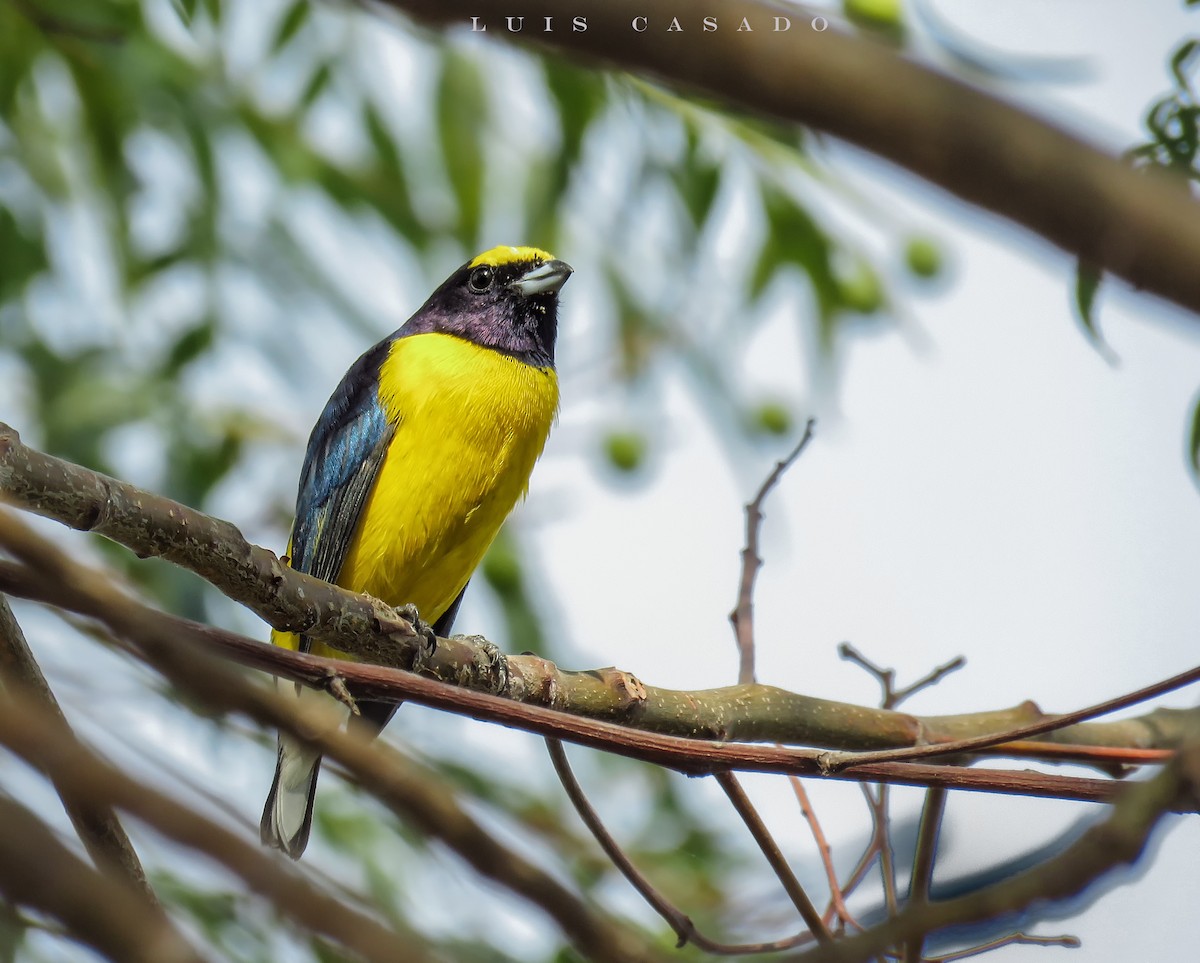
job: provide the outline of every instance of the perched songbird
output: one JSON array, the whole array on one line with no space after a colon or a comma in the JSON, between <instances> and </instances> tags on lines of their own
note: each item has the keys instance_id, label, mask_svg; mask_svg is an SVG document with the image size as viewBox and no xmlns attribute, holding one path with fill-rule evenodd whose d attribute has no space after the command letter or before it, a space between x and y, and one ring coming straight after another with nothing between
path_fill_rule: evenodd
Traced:
<instances>
[{"instance_id":1,"label":"perched songbird","mask_svg":"<svg viewBox=\"0 0 1200 963\"><path fill-rule=\"evenodd\" d=\"M469 580L511 510L527 490L534 463L541 454L557 410L559 394L554 359L559 291L572 272L571 266L534 247L497 247L478 256L451 275L403 326L357 359L330 398L309 439L301 477L289 550L290 567L395 605L413 604L438 635L447 636ZM283 732L279 734L277 769L261 822L262 841L298 859L309 839L320 755ZM272 632L273 644L336 657L347 656L297 634ZM381 729L396 709L393 704L361 704L365 719Z\"/></svg>"}]
</instances>

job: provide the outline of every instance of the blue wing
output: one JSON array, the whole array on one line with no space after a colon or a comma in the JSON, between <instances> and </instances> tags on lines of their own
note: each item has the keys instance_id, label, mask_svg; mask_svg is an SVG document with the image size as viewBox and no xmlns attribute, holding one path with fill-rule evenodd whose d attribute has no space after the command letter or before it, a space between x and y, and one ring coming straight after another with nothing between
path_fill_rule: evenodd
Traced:
<instances>
[{"instance_id":1,"label":"blue wing","mask_svg":"<svg viewBox=\"0 0 1200 963\"><path fill-rule=\"evenodd\" d=\"M310 437L301 474L291 544L291 567L327 581L336 582L357 527L362 510L373 486L396 426L389 420L378 399L378 372L392 342L389 338L364 354L349 370L327 404ZM308 640L301 637L301 651L308 651Z\"/></svg>"}]
</instances>

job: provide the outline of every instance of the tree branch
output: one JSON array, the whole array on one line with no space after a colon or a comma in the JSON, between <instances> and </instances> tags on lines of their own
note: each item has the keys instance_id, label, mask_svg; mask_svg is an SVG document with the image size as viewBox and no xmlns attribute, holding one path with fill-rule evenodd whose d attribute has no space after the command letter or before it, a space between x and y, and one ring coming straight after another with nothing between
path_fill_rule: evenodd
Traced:
<instances>
[{"instance_id":1,"label":"tree branch","mask_svg":"<svg viewBox=\"0 0 1200 963\"><path fill-rule=\"evenodd\" d=\"M402 818L420 828L428 837L442 842L484 877L503 885L545 912L574 944L600 963L660 963L662 957L641 937L589 905L518 852L500 843L463 809L451 793L390 747L338 729L341 714L329 711L333 706L303 704L293 698L285 698L266 686L253 684L205 647L211 633L191 633L187 621L169 618L123 594L105 576L77 563L4 513L0 513L0 543L73 601L72 609L99 621L131 651L215 713L243 712L261 726L290 731L341 764L350 779L368 789ZM246 641L263 652L285 652L275 647Z\"/></svg>"},{"instance_id":2,"label":"tree branch","mask_svg":"<svg viewBox=\"0 0 1200 963\"><path fill-rule=\"evenodd\" d=\"M401 958L417 962L432 959L407 937L403 940L369 916L352 909L314 887L291 866L156 789L131 778L84 748L70 732L45 722L52 716L29 698L17 697L0 703L0 744L45 772L57 786L63 786L70 795L95 800L119 808L172 839L217 861L243 880L249 889L268 898L281 914L310 932L325 935L367 960L388 963Z\"/></svg>"},{"instance_id":3,"label":"tree branch","mask_svg":"<svg viewBox=\"0 0 1200 963\"><path fill-rule=\"evenodd\" d=\"M127 881L134 891L139 891L152 907L159 908L157 899L147 880L141 863L126 833L111 808L97 803L94 797L69 793L61 783L52 779L66 812L82 842L98 869L119 875ZM73 739L74 734L36 660L6 598L0 593L0 696L9 698L18 691L43 708L44 726ZM35 759L32 764L41 768Z\"/></svg>"},{"instance_id":4,"label":"tree branch","mask_svg":"<svg viewBox=\"0 0 1200 963\"><path fill-rule=\"evenodd\" d=\"M831 775L835 778L923 786L933 786L1100 802L1110 800L1118 788L1110 781L1031 772L1000 771L904 763L873 763L826 773L821 750L721 743L658 734L476 692L385 667L327 659L270 646L232 633L162 613L125 596L110 579L74 562L7 513L0 513L0 545L27 563L27 567L0 562L0 591L36 599L100 621L119 637L129 637L122 620L132 612L163 637L189 643L189 651L206 654L215 669L214 652L288 679L322 689L341 679L351 682L368 699L411 701L636 758L695 776L737 770L803 775ZM545 661L533 659L556 672L538 693L552 692L554 678L590 678L594 684L606 673L564 673ZM711 694L662 691L664 700L684 702L700 712L700 701ZM799 701L804 698L762 686L734 688L742 698L772 691ZM729 697L735 708L741 703L724 690L713 690L719 702ZM587 713L587 703L564 702L564 707ZM438 648L449 647L464 640L444 640ZM629 714L633 724L643 721L638 713ZM558 709L558 695L545 700ZM626 676L614 670L606 670L609 675ZM1178 719L1192 718L1179 710Z\"/></svg>"},{"instance_id":5,"label":"tree branch","mask_svg":"<svg viewBox=\"0 0 1200 963\"><path fill-rule=\"evenodd\" d=\"M160 910L126 880L93 869L61 843L48 826L26 808L6 796L0 794L0 891L7 902L31 908L64 924L72 937L112 959L138 963L199 963L206 959L188 944ZM10 712L8 702L0 704L0 713Z\"/></svg>"},{"instance_id":6,"label":"tree branch","mask_svg":"<svg viewBox=\"0 0 1200 963\"><path fill-rule=\"evenodd\" d=\"M815 420L810 418L800 439L788 455L777 463L760 487L756 495L745 507L745 541L741 556L742 566L736 603L730 617L739 654L738 684L751 684L755 683L755 641L753 621L754 584L763 562L758 553L758 543L763 517L762 508L767 496L794 462L798 459L812 438Z\"/></svg>"},{"instance_id":7,"label":"tree branch","mask_svg":"<svg viewBox=\"0 0 1200 963\"><path fill-rule=\"evenodd\" d=\"M773 18L786 11L754 0L695 0L680 17L683 33L665 30L678 10L652 0L577 0L567 9L560 0L528 0L520 5L526 27L519 35L506 32L504 17L515 12L505 0L477 0L469 5L432 0L382 0L427 26L468 27L475 15L491 37L535 44L577 62L582 56L657 79L736 109L815 127L887 159L964 200L1020 225L1102 270L1195 311L1200 310L1200 212L1184 181L1137 173L1121 161L996 98L899 55L879 43L831 30L810 30L807 17L788 10L794 26L786 32L773 32ZM744 17L751 25L753 42L736 29ZM571 17L585 17L587 31L572 31ZM702 32L704 17L716 18L719 30ZM649 29L638 33L631 21L644 15ZM543 29L545 17L553 18L551 33Z\"/></svg>"},{"instance_id":8,"label":"tree branch","mask_svg":"<svg viewBox=\"0 0 1200 963\"><path fill-rule=\"evenodd\" d=\"M366 698L434 699L440 706L470 713L482 705L493 719L496 704L455 696L384 668L415 666L434 678L530 705L508 711L507 720L535 719L524 712L536 705L667 735L699 739L776 742L859 750L951 743L959 738L986 736L989 744L1006 741L1024 725L1036 724L1042 732L1064 725L1029 701L1009 709L950 716L925 717L814 698L765 685L733 686L692 693L647 686L629 673L612 668L581 672L564 671L537 656L508 656L480 637L441 639L431 657L424 654L424 642L394 608L287 569L272 553L247 543L235 527L167 499L23 446L13 430L0 424L0 493L21 507L86 531L98 531L140 555L160 555L192 570L278 628L301 629L370 663L355 664L295 656L216 629L194 628L239 661L320 688L329 688L339 676L355 683ZM1196 710L1161 709L1136 719L1061 728L1046 739L1073 744L1174 748ZM18 569L6 567L0 590L56 602L45 593L62 593L62 583L24 579ZM1200 667L1155 688L1158 693L1200 679ZM856 764L856 779L866 771L857 759L826 754L828 767ZM562 721L541 732L576 741ZM817 771L807 764L785 770L803 776ZM702 766L693 772L708 773L729 765ZM756 763L772 766L765 748ZM687 770L678 757L662 763ZM927 767L944 775L946 767Z\"/></svg>"},{"instance_id":9,"label":"tree branch","mask_svg":"<svg viewBox=\"0 0 1200 963\"><path fill-rule=\"evenodd\" d=\"M846 963L869 960L893 946L951 926L977 922L1023 909L1040 900L1061 900L1073 895L1116 866L1134 861L1163 815L1178 806L1182 797L1200 801L1200 741L1189 741L1163 771L1148 781L1127 785L1108 818L1090 829L1060 854L1027 871L964 896L937 902L911 905L892 920L829 947L820 947L791 958L799 963Z\"/></svg>"}]
</instances>

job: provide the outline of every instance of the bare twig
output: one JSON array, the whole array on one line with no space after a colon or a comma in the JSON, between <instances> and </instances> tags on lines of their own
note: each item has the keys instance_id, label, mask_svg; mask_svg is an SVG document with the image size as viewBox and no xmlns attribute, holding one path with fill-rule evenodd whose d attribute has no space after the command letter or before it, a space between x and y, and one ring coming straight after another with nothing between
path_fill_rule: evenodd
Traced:
<instances>
[{"instance_id":1,"label":"bare twig","mask_svg":"<svg viewBox=\"0 0 1200 963\"><path fill-rule=\"evenodd\" d=\"M868 959L891 947L954 925L976 922L1023 909L1038 901L1063 899L1075 894L1118 865L1135 860L1142 850L1149 834L1181 797L1200 797L1200 741L1189 742L1158 775L1146 781L1128 784L1107 819L1091 828L1063 852L1020 874L961 897L910 906L893 920L843 940L834 947L818 947L793 959L807 963L840 963Z\"/></svg>"},{"instance_id":2,"label":"bare twig","mask_svg":"<svg viewBox=\"0 0 1200 963\"><path fill-rule=\"evenodd\" d=\"M830 890L830 907L839 922L839 930L848 925L861 930L862 928L850 913L844 901L843 893L838 881L830 846L801 779L795 776L790 776L789 781L803 817L806 821L813 836L826 876ZM828 923L832 915L828 910L822 917Z\"/></svg>"},{"instance_id":3,"label":"bare twig","mask_svg":"<svg viewBox=\"0 0 1200 963\"><path fill-rule=\"evenodd\" d=\"M917 843L909 889L909 905L919 905L928 902L941 825L946 803L946 790L935 788L927 791L919 828ZM923 955L924 936L920 934L911 939L906 945L904 953L904 963L920 963Z\"/></svg>"},{"instance_id":4,"label":"bare twig","mask_svg":"<svg viewBox=\"0 0 1200 963\"><path fill-rule=\"evenodd\" d=\"M753 606L754 585L762 563L758 550L762 518L762 507L767 496L812 440L815 420L810 418L800 439L790 453L776 465L764 481L753 499L745 508L745 543L741 553L741 573L736 604L729 617L733 628L739 653L739 669L738 680L741 685L755 683L755 641L753 619Z\"/></svg>"},{"instance_id":5,"label":"bare twig","mask_svg":"<svg viewBox=\"0 0 1200 963\"><path fill-rule=\"evenodd\" d=\"M62 785L53 781L66 812L91 858L102 871L119 874L154 907L158 908L158 901L146 878L142 865L126 833L111 808L96 803L95 799L66 792ZM27 642L6 598L0 594L0 699L4 698L4 690L23 692L44 709L45 724L71 737L71 729Z\"/></svg>"},{"instance_id":6,"label":"bare twig","mask_svg":"<svg viewBox=\"0 0 1200 963\"><path fill-rule=\"evenodd\" d=\"M863 784L862 789L872 816L874 829L872 845L878 848L882 886L885 898L885 903L889 917L894 917L898 912L898 901L896 889L896 876L894 864L894 853L891 840L889 804L890 791L888 785L877 785L874 794L869 786Z\"/></svg>"},{"instance_id":7,"label":"bare twig","mask_svg":"<svg viewBox=\"0 0 1200 963\"><path fill-rule=\"evenodd\" d=\"M1000 732L934 744L903 747L895 749L845 753L829 753L824 757L827 765L836 768L870 762L922 759L948 755L956 755L1000 746L1004 744L1050 733L1062 734L1062 730L1137 704L1200 681L1200 666L1161 681L1076 711L1048 717L1038 721ZM1077 733L1086 732L1088 728L1081 726Z\"/></svg>"},{"instance_id":8,"label":"bare twig","mask_svg":"<svg viewBox=\"0 0 1200 963\"><path fill-rule=\"evenodd\" d=\"M927 674L909 685L898 689L894 688L895 670L878 666L847 641L838 646L839 656L843 659L854 663L876 679L881 688L881 707L888 709L894 709L909 698L921 691L937 684L948 675L964 667L966 663L965 657L958 656L932 670Z\"/></svg>"},{"instance_id":9,"label":"bare twig","mask_svg":"<svg viewBox=\"0 0 1200 963\"><path fill-rule=\"evenodd\" d=\"M646 879L608 831L575 777L560 740L546 739L546 744L557 775L578 814L610 860L645 900L668 924L678 937L678 948L690 943L706 952L716 955L748 955L775 952L801 946L813 940L809 932L775 941L741 944L727 944L710 939L697 929L691 918L675 906Z\"/></svg>"},{"instance_id":10,"label":"bare twig","mask_svg":"<svg viewBox=\"0 0 1200 963\"><path fill-rule=\"evenodd\" d=\"M832 936L818 912L807 895L737 779L732 773L717 773L715 778L748 828L802 918L819 943L828 943L832 941Z\"/></svg>"},{"instance_id":11,"label":"bare twig","mask_svg":"<svg viewBox=\"0 0 1200 963\"><path fill-rule=\"evenodd\" d=\"M925 957L926 963L952 963L1010 945L1025 945L1056 946L1066 948L1077 948L1081 946L1080 938L1070 935L1048 936L1039 936L1020 933L1014 933L972 947L933 957Z\"/></svg>"}]
</instances>

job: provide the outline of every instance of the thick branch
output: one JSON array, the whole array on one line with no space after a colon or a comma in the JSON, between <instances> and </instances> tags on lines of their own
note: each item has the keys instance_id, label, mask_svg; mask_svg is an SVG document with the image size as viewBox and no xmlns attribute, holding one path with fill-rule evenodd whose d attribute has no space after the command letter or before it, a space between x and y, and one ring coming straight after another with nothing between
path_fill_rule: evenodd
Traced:
<instances>
[{"instance_id":1,"label":"thick branch","mask_svg":"<svg viewBox=\"0 0 1200 963\"><path fill-rule=\"evenodd\" d=\"M365 697L450 700L434 686L421 696L418 683L389 672L384 666L410 667L423 645L392 608L288 569L271 552L248 544L235 527L167 499L23 446L12 429L0 425L0 493L16 504L82 530L99 531L138 554L163 556L193 571L276 626L305 629L334 646L378 664L350 666L319 660L305 662L213 629L210 638L245 663L321 687L336 673L356 682ZM628 727L696 739L779 742L852 750L878 749L950 742L957 739L1007 732L1029 724L1052 727L1056 720L1028 701L1014 708L952 716L928 717L819 699L764 685L740 685L695 692L649 687L628 673L613 668L571 673L535 656L506 656L485 639L460 638L440 640L435 654L421 662L420 670L445 682ZM1140 748L1175 748L1193 711L1161 709L1136 719L1072 726L1045 737L1064 743ZM66 586L22 583L18 570L7 568L0 590L34 597ZM574 739L562 721L544 734ZM455 711L474 712L463 693ZM825 765L844 765L851 761L839 756ZM1180 677L1172 682L1182 686L1192 677Z\"/></svg>"},{"instance_id":2,"label":"thick branch","mask_svg":"<svg viewBox=\"0 0 1200 963\"><path fill-rule=\"evenodd\" d=\"M0 894L11 904L26 906L61 922L76 939L111 959L140 963L199 963L205 959L183 939L157 907L124 880L97 871L65 847L39 818L15 801L0 794Z\"/></svg>"},{"instance_id":3,"label":"thick branch","mask_svg":"<svg viewBox=\"0 0 1200 963\"><path fill-rule=\"evenodd\" d=\"M138 644L125 625L135 612L142 634L152 630L158 638L175 640L202 655L217 651L244 664L321 689L345 679L367 698L414 702L635 758L694 775L740 770L801 775L824 775L840 779L951 788L1098 802L1109 801L1119 788L1109 780L1085 779L1034 772L991 771L904 763L874 763L828 772L820 750L720 743L651 733L473 691L390 668L332 660L286 650L155 610L121 595L109 579L75 563L7 515L0 513L0 545L41 567L45 579L10 563L0 563L0 591L24 595L98 620L119 637ZM568 676L589 674L561 673L550 662L536 660L554 673ZM677 693L682 697L702 697L704 693ZM545 688L555 687L551 677Z\"/></svg>"},{"instance_id":4,"label":"thick branch","mask_svg":"<svg viewBox=\"0 0 1200 963\"><path fill-rule=\"evenodd\" d=\"M120 640L174 684L217 713L242 712L262 726L286 730L315 745L321 753L341 763L350 777L431 838L443 842L477 871L538 906L558 924L571 941L602 963L654 963L662 958L639 937L589 905L518 852L500 843L462 808L450 791L391 748L339 730L340 714L329 711L333 706L308 706L248 680L197 642L209 636L186 631L187 622L171 619L125 596L104 576L72 560L5 513L0 513L1 542L40 576L74 599L74 610L100 621ZM249 643L263 652L284 651L264 644Z\"/></svg>"},{"instance_id":5,"label":"thick branch","mask_svg":"<svg viewBox=\"0 0 1200 963\"><path fill-rule=\"evenodd\" d=\"M99 869L119 874L155 908L158 901L146 878L142 865L126 833L111 808L98 803L93 796L70 793L63 784L52 779L67 814L89 854ZM73 739L73 733L26 640L5 597L0 594L0 690L19 691L42 707L45 726Z\"/></svg>"},{"instance_id":6,"label":"thick branch","mask_svg":"<svg viewBox=\"0 0 1200 963\"><path fill-rule=\"evenodd\" d=\"M162 834L213 859L240 877L250 890L266 896L284 917L312 932L328 936L366 960L388 963L401 958L419 963L430 958L409 938L402 939L372 918L345 905L310 884L293 867L163 793L128 776L85 749L69 731L45 723L52 716L28 698L16 698L0 704L0 743L46 773L56 785L64 787L69 793L116 806L153 827Z\"/></svg>"},{"instance_id":7,"label":"thick branch","mask_svg":"<svg viewBox=\"0 0 1200 963\"><path fill-rule=\"evenodd\" d=\"M815 127L879 155L968 201L1025 227L1101 269L1197 312L1200 307L1200 212L1182 182L1138 174L1117 159L992 96L901 57L881 44L828 30L812 31L806 16L790 10L793 28L783 33L771 30L779 8L751 0L696 0L683 9L647 0L578 0L566 8L560 0L525 0L517 12L507 0L476 0L469 5L433 0L384 0L422 22L437 27L466 26L477 15L490 37L538 43L577 61L582 56L644 74L742 110ZM519 35L505 32L505 15L524 14L526 27ZM571 17L586 17L586 32L571 31ZM671 16L679 15L683 32L668 33ZM716 18L719 30L702 32L704 17ZM633 18L648 17L644 33L632 29ZM736 32L745 17L754 32ZM545 17L553 17L553 32L543 31Z\"/></svg>"}]
</instances>

